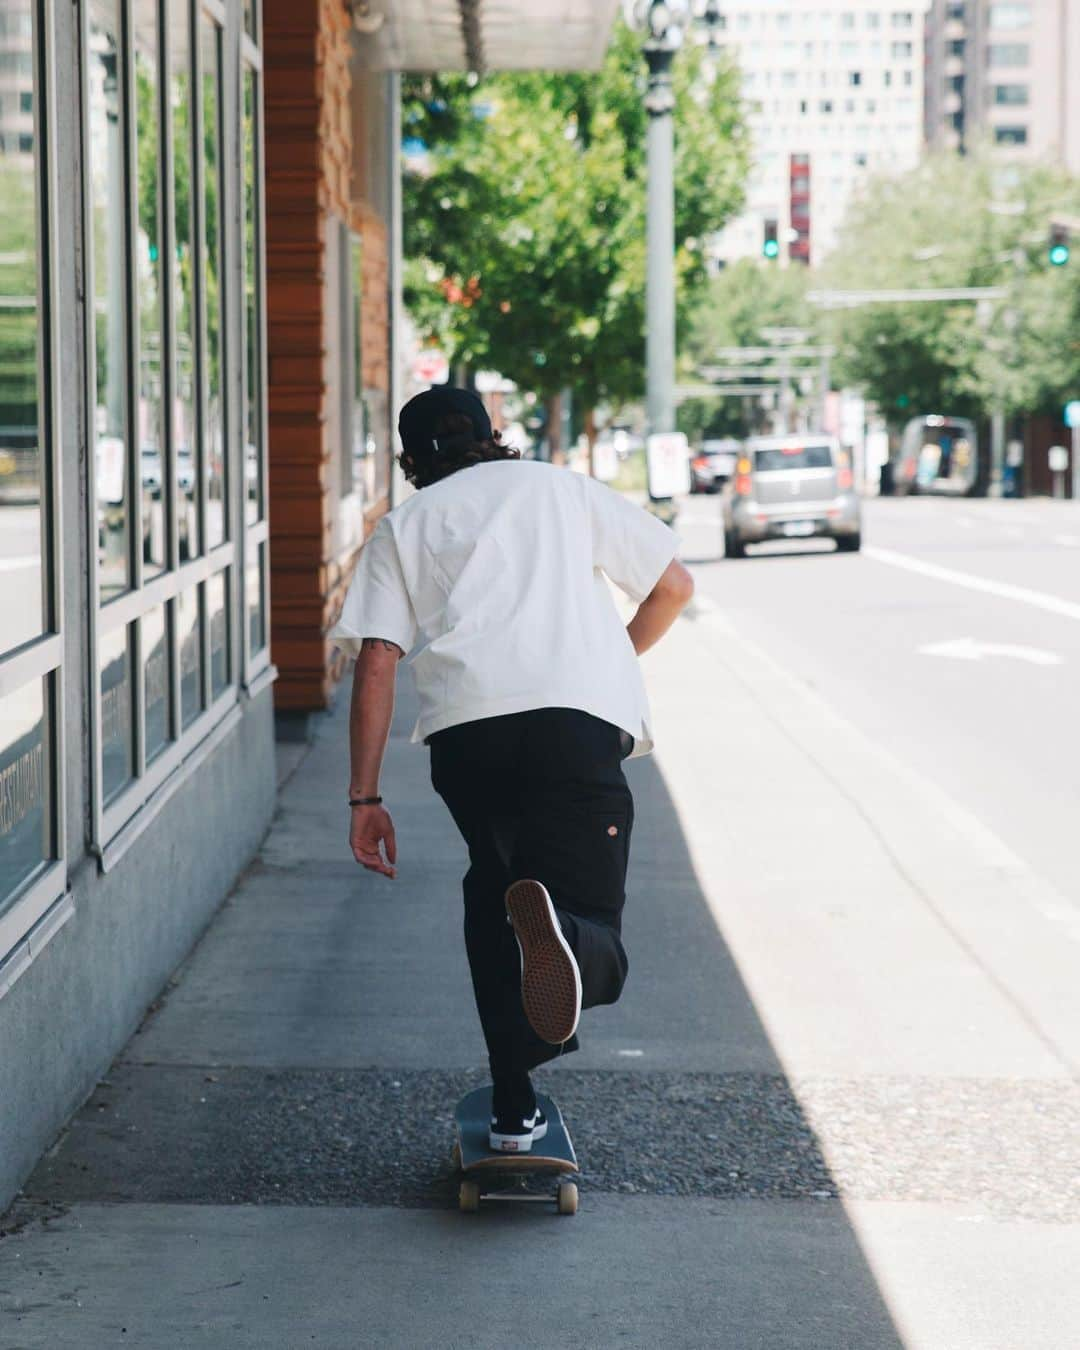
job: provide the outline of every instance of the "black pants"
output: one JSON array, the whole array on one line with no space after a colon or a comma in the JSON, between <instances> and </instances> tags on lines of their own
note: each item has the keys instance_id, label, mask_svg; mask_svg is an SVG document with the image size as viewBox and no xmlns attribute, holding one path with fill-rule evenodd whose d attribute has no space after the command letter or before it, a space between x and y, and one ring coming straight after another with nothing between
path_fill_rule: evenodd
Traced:
<instances>
[{"instance_id":1,"label":"black pants","mask_svg":"<svg viewBox=\"0 0 1080 1350\"><path fill-rule=\"evenodd\" d=\"M578 710L551 707L457 725L429 737L433 786L446 802L469 850L470 866L464 879L465 939L477 1006L494 1077L519 1073L577 1047L577 1036L560 1048L543 1041L529 1026L521 1003L519 950L505 911L504 894L511 881L534 879L546 885L580 969L584 1008L617 1001L626 976L628 962L619 936L634 803L620 765L631 738L611 724Z\"/></svg>"}]
</instances>

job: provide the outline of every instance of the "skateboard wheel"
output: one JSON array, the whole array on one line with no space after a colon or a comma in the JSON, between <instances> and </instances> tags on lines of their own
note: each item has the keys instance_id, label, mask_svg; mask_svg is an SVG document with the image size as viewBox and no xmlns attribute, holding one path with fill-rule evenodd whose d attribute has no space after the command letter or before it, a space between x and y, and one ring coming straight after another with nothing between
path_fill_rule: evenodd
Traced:
<instances>
[{"instance_id":1,"label":"skateboard wheel","mask_svg":"<svg viewBox=\"0 0 1080 1350\"><path fill-rule=\"evenodd\" d=\"M559 1182L557 1190L557 1208L560 1215L572 1215L577 1213L579 1194L577 1185L571 1181Z\"/></svg>"},{"instance_id":2,"label":"skateboard wheel","mask_svg":"<svg viewBox=\"0 0 1080 1350\"><path fill-rule=\"evenodd\" d=\"M459 1192L459 1207L462 1212L477 1212L480 1206L480 1186L476 1181L465 1180L460 1183Z\"/></svg>"}]
</instances>

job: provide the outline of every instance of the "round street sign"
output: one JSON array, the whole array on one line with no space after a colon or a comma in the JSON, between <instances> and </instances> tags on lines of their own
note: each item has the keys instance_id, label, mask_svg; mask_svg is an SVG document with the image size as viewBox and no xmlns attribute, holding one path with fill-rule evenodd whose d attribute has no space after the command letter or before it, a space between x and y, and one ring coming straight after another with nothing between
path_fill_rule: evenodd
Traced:
<instances>
[{"instance_id":1,"label":"round street sign","mask_svg":"<svg viewBox=\"0 0 1080 1350\"><path fill-rule=\"evenodd\" d=\"M1065 405L1064 414L1065 423L1068 427L1073 428L1080 427L1080 400L1073 400Z\"/></svg>"}]
</instances>

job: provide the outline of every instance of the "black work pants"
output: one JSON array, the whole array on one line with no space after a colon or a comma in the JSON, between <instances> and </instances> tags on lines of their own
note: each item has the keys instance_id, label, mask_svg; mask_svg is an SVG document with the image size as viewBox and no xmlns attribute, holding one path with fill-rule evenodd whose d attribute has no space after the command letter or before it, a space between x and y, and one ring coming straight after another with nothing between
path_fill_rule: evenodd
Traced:
<instances>
[{"instance_id":1,"label":"black work pants","mask_svg":"<svg viewBox=\"0 0 1080 1350\"><path fill-rule=\"evenodd\" d=\"M628 971L620 934L634 802L620 766L630 738L610 723L574 709L544 708L461 724L430 736L432 784L445 801L469 849L470 867L464 879L465 939L474 991L493 1076L516 1074L578 1047L576 1036L559 1048L541 1040L527 1023L521 999L519 949L505 911L504 894L511 882L528 878L545 884L581 971L583 1008L617 1001Z\"/></svg>"}]
</instances>

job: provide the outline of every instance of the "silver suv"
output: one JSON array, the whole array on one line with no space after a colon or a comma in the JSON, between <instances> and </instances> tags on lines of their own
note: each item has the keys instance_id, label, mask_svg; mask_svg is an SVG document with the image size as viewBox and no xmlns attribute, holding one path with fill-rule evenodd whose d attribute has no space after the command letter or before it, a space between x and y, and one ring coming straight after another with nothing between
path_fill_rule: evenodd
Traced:
<instances>
[{"instance_id":1,"label":"silver suv","mask_svg":"<svg viewBox=\"0 0 1080 1350\"><path fill-rule=\"evenodd\" d=\"M861 541L860 503L855 491L849 456L832 436L808 433L788 436L749 438L725 487L722 506L726 557L743 557L747 543L818 536L834 538L840 551L858 551Z\"/></svg>"}]
</instances>

